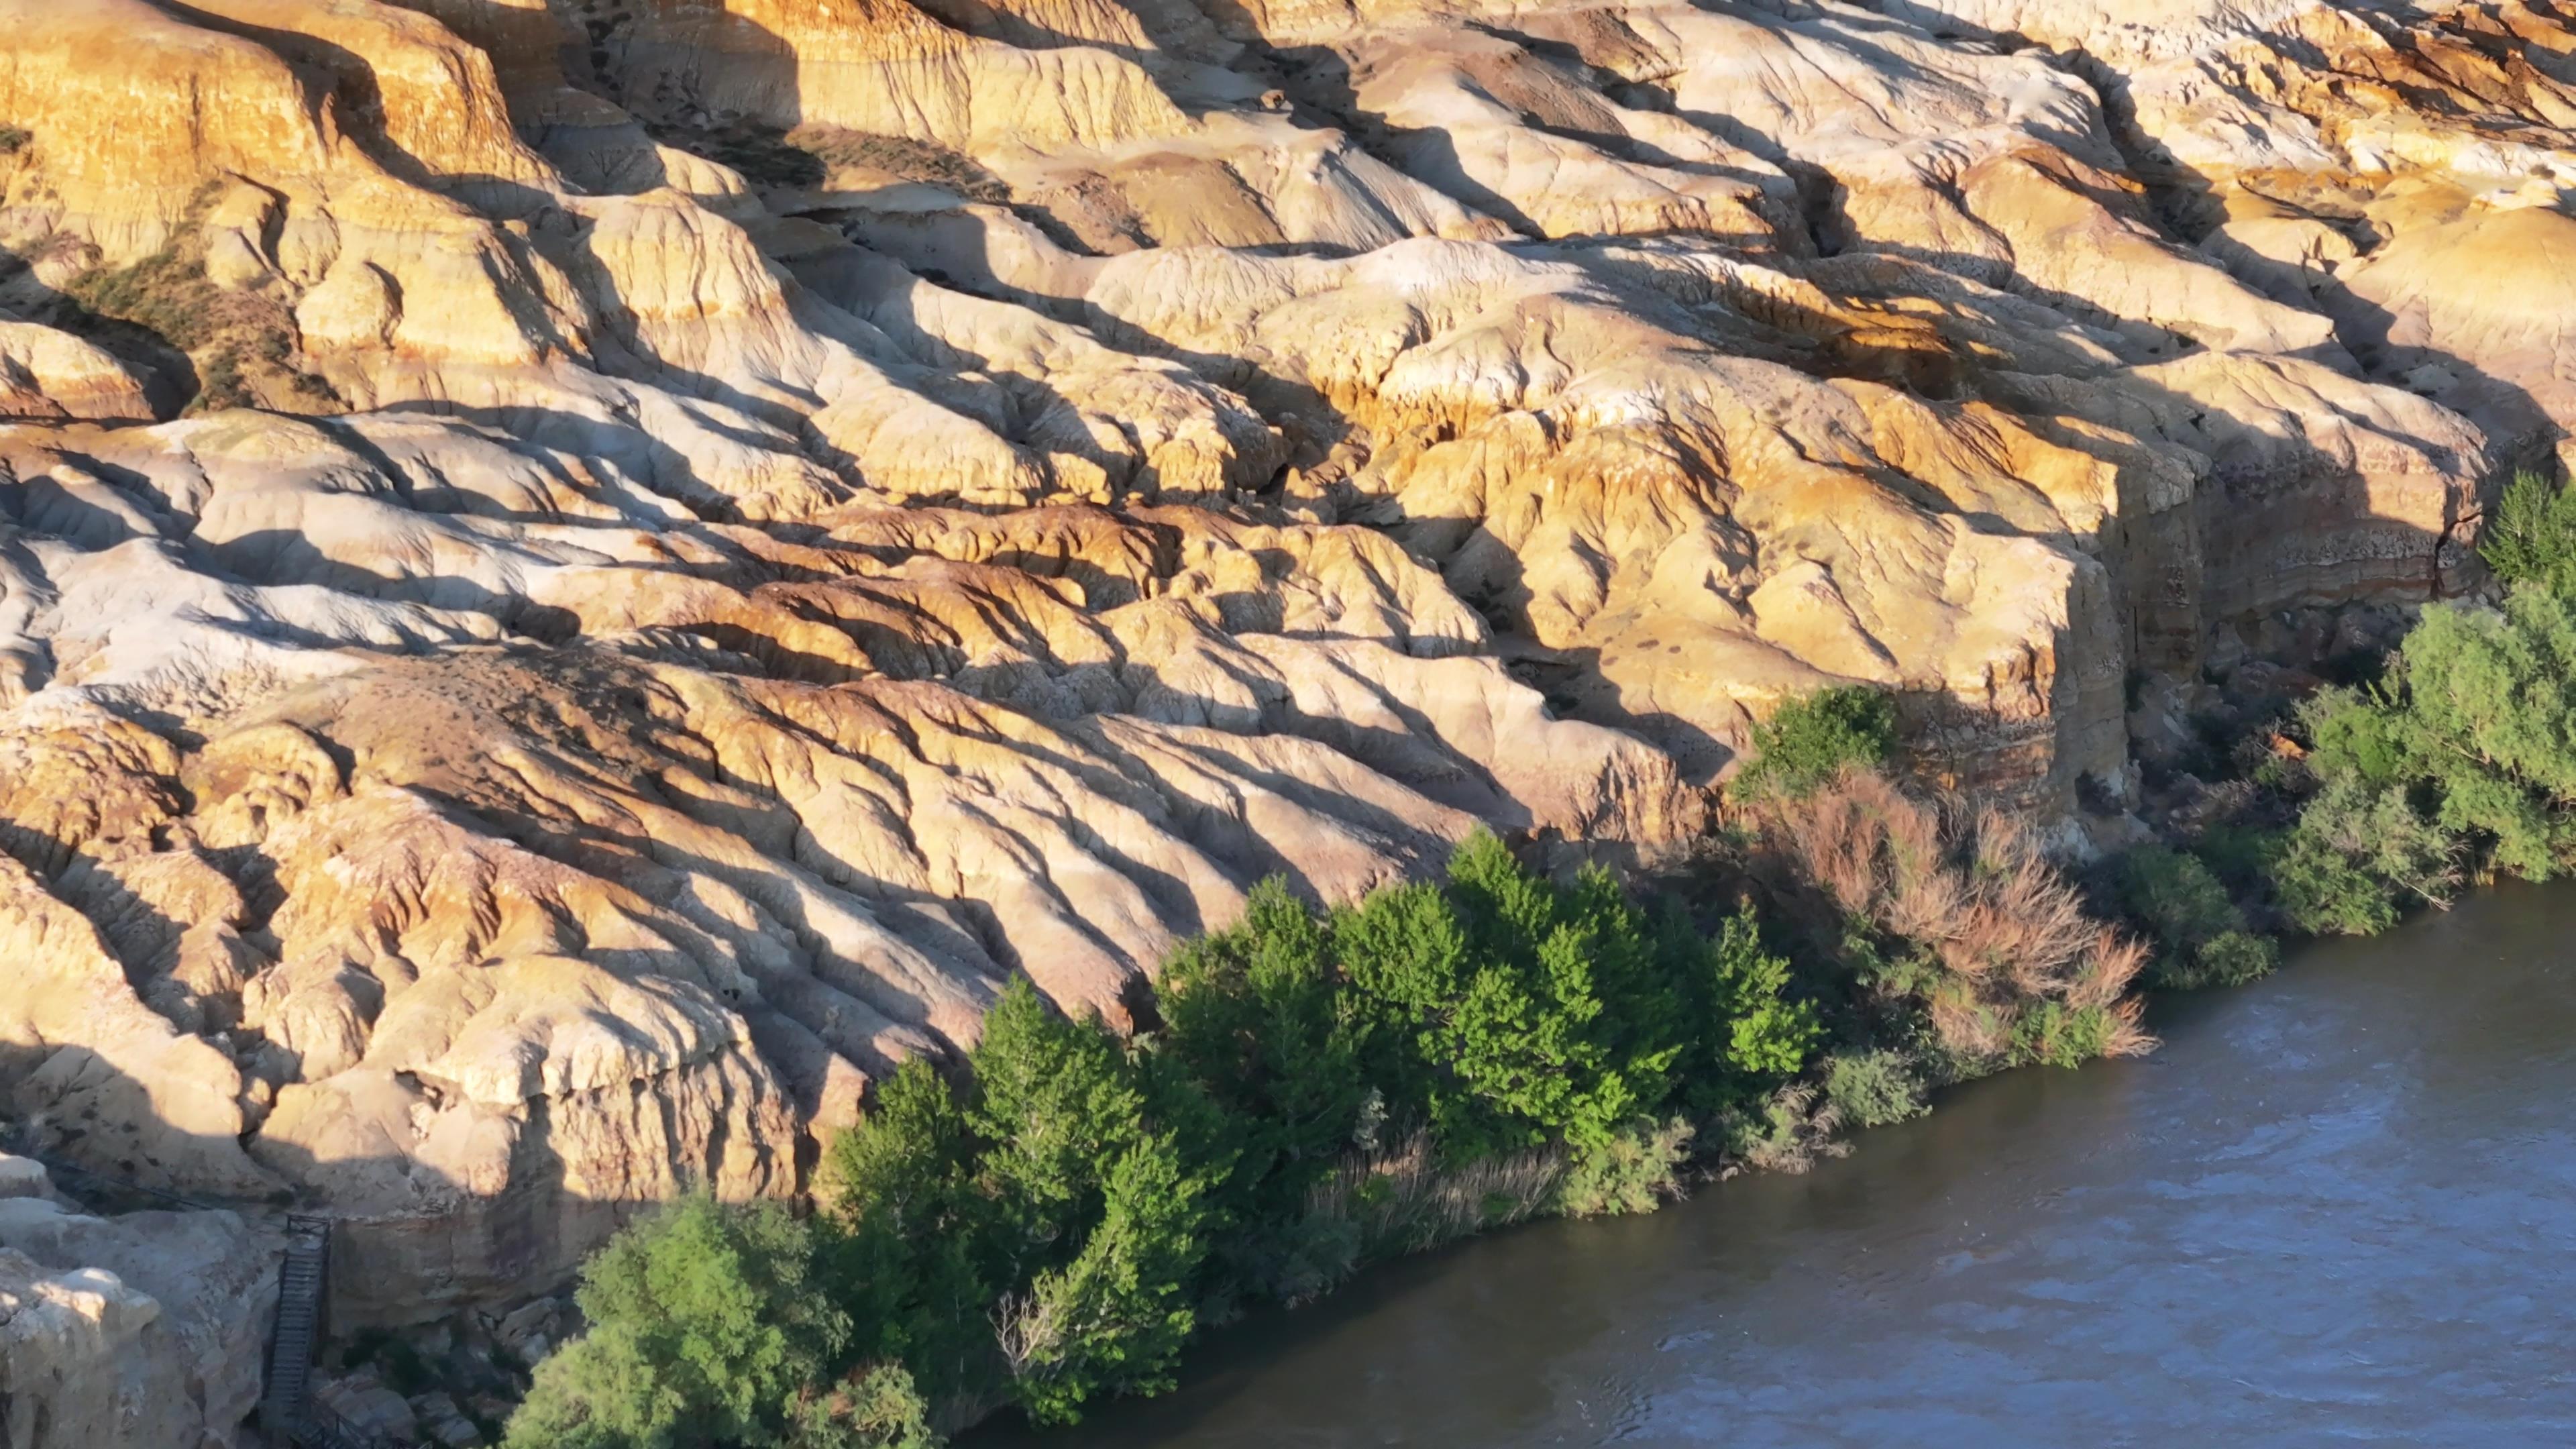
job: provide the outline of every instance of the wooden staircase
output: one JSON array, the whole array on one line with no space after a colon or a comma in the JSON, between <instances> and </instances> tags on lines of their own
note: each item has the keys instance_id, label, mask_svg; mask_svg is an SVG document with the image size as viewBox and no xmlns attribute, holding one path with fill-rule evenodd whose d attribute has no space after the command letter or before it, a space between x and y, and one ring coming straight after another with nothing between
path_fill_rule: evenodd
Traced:
<instances>
[{"instance_id":1,"label":"wooden staircase","mask_svg":"<svg viewBox=\"0 0 2576 1449\"><path fill-rule=\"evenodd\" d=\"M280 1271L280 1292L259 1416L263 1436L280 1449L403 1449L390 1437L359 1428L311 1398L311 1369L322 1331L332 1223L327 1216L289 1213L286 1217L288 1245ZM240 1209L240 1205L217 1204L126 1181L45 1156L37 1156L50 1173L92 1185L93 1190L129 1194L191 1210Z\"/></svg>"},{"instance_id":2,"label":"wooden staircase","mask_svg":"<svg viewBox=\"0 0 2576 1449\"><path fill-rule=\"evenodd\" d=\"M261 1423L273 1444L302 1439L294 1432L308 1404L314 1350L320 1334L323 1293L328 1281L329 1219L292 1214L287 1218L288 1244L280 1275L280 1291L262 1402Z\"/></svg>"},{"instance_id":3,"label":"wooden staircase","mask_svg":"<svg viewBox=\"0 0 2576 1449\"><path fill-rule=\"evenodd\" d=\"M326 1217L290 1213L287 1218L288 1244L280 1275L280 1293L261 1408L262 1427L272 1445L312 1449L396 1449L391 1439L351 1425L327 1407L312 1401L310 1390L313 1355L321 1334L324 1296L327 1289L331 1224Z\"/></svg>"}]
</instances>

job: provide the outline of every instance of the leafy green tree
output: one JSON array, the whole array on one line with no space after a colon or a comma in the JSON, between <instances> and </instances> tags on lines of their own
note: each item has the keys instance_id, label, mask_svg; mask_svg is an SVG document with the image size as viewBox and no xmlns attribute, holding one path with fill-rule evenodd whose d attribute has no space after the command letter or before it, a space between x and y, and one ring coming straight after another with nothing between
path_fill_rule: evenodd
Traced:
<instances>
[{"instance_id":1,"label":"leafy green tree","mask_svg":"<svg viewBox=\"0 0 2576 1449\"><path fill-rule=\"evenodd\" d=\"M1600 911L1600 901L1566 892L1522 867L1498 838L1480 828L1458 846L1450 862L1449 891L1467 935L1473 966L1437 1048L1474 1108L1434 1124L1445 1138L1478 1153L1535 1145L1558 1136L1580 1148L1604 1146L1618 1128L1658 1100L1669 1049L1624 1059L1615 1048L1621 1022L1607 989L1641 978L1645 945L1621 913Z\"/></svg>"},{"instance_id":2,"label":"leafy green tree","mask_svg":"<svg viewBox=\"0 0 2576 1449\"><path fill-rule=\"evenodd\" d=\"M1437 1102L1454 1092L1442 1067L1441 1037L1448 1029L1454 1003L1463 995L1468 971L1468 945L1463 927L1448 896L1435 884L1412 882L1374 890L1358 905L1335 910L1328 925L1348 989L1341 1008L1351 1025L1364 1076L1380 1093L1387 1116L1405 1125L1429 1125Z\"/></svg>"},{"instance_id":3,"label":"leafy green tree","mask_svg":"<svg viewBox=\"0 0 2576 1449\"><path fill-rule=\"evenodd\" d=\"M1036 1423L1066 1423L1078 1419L1080 1404L1103 1392L1151 1394L1172 1387L1172 1368L1197 1321L1185 1289L1202 1256L1203 1181L1191 1175L1168 1137L1147 1135L1123 1151L1108 1168L1102 1217L1067 1266L1039 1273L1026 1295L1010 1305L1002 1330L1004 1352L1012 1364L1020 1402Z\"/></svg>"},{"instance_id":4,"label":"leafy green tree","mask_svg":"<svg viewBox=\"0 0 2576 1449\"><path fill-rule=\"evenodd\" d=\"M858 1329L853 1351L860 1358L898 1360L910 1366L920 1389L937 1400L970 1397L998 1381L1002 1368L985 1317L1003 1289L998 1215L974 1182L980 1145L948 1085L927 1062L915 1058L878 1084L873 1108L860 1123L835 1138L826 1156L820 1191L830 1228L820 1248L826 1283Z\"/></svg>"},{"instance_id":5,"label":"leafy green tree","mask_svg":"<svg viewBox=\"0 0 2576 1449\"><path fill-rule=\"evenodd\" d=\"M1746 802L1772 793L1801 799L1848 768L1878 768L1893 758L1897 741L1897 718L1893 698L1881 691L1864 686L1833 686L1781 704L1768 719L1754 725L1751 741L1753 759L1734 776L1729 794Z\"/></svg>"},{"instance_id":6,"label":"leafy green tree","mask_svg":"<svg viewBox=\"0 0 2576 1449\"><path fill-rule=\"evenodd\" d=\"M982 1038L971 1057L978 1094L967 1116L982 1147L979 1166L1008 1217L1006 1252L1015 1264L1051 1261L1069 1228L1097 1218L1103 1183L1099 1167L1132 1143L1141 1130L1145 1103L1116 1039L1094 1022L1074 1022L1055 1012L1024 976L1012 981L985 1016Z\"/></svg>"},{"instance_id":7,"label":"leafy green tree","mask_svg":"<svg viewBox=\"0 0 2576 1449\"><path fill-rule=\"evenodd\" d=\"M2431 605L2404 642L2391 676L2372 691L2324 690L2303 709L2302 722L2314 744L2306 762L2320 785L2274 860L2276 892L2293 921L2313 930L2368 931L2387 925L2399 900L2443 900L2458 886L2464 858L2477 854L2499 869L2539 881L2554 874L2576 848L2576 611L2552 590L2526 583L2513 590L2501 610Z\"/></svg>"},{"instance_id":8,"label":"leafy green tree","mask_svg":"<svg viewBox=\"0 0 2576 1449\"><path fill-rule=\"evenodd\" d=\"M2482 556L2498 577L2510 584L2534 583L2566 597L2576 598L2576 494L2551 477L2524 470L2509 480L2478 547Z\"/></svg>"},{"instance_id":9,"label":"leafy green tree","mask_svg":"<svg viewBox=\"0 0 2576 1449\"><path fill-rule=\"evenodd\" d=\"M1813 1004L1786 998L1792 963L1764 949L1758 924L1749 905L1732 914L1702 949L1701 1039L1705 1044L1697 1076L1715 1095L1708 1099L1712 1108L1762 1097L1803 1070L1824 1032Z\"/></svg>"},{"instance_id":10,"label":"leafy green tree","mask_svg":"<svg viewBox=\"0 0 2576 1449\"><path fill-rule=\"evenodd\" d=\"M765 1446L786 1444L804 1390L819 1378L850 1336L848 1317L825 1298L811 1278L813 1246L807 1229L774 1203L727 1207L690 1197L623 1230L585 1266L578 1302L590 1326L585 1334L539 1365L530 1394L510 1421L506 1442L513 1449L691 1449L701 1446Z\"/></svg>"},{"instance_id":11,"label":"leafy green tree","mask_svg":"<svg viewBox=\"0 0 2576 1449\"><path fill-rule=\"evenodd\" d=\"M2459 841L2415 809L2404 786L2373 787L2357 780L2335 779L2304 805L2299 820L2276 844L2269 864L2274 895L2294 927L2311 934L2372 934L2396 923L2398 898L2434 903L2448 898L2457 885Z\"/></svg>"},{"instance_id":12,"label":"leafy green tree","mask_svg":"<svg viewBox=\"0 0 2576 1449\"><path fill-rule=\"evenodd\" d=\"M2429 607L2402 647L2403 730L2416 775L2429 778L2440 798L2435 817L2447 830L2492 836L2495 863L2531 880L2547 879L2571 842L2564 810L2576 797L2576 614L2567 600L2545 588L2516 588L2500 612L2448 606Z\"/></svg>"},{"instance_id":13,"label":"leafy green tree","mask_svg":"<svg viewBox=\"0 0 2576 1449\"><path fill-rule=\"evenodd\" d=\"M1200 1266L1208 1179L1185 1161L1176 1134L1150 1120L1143 1078L1121 1043L1096 1020L1073 1022L1055 1013L1023 978L1012 983L988 1013L972 1059L980 1094L967 1116L981 1144L978 1178L999 1212L999 1258L1003 1281L1028 1284L1000 1344L1024 1407L1040 1421L1069 1420L1082 1400L1102 1391L1149 1392L1162 1385L1195 1316L1182 1290Z\"/></svg>"},{"instance_id":14,"label":"leafy green tree","mask_svg":"<svg viewBox=\"0 0 2576 1449\"><path fill-rule=\"evenodd\" d=\"M1208 1205L1221 1234L1211 1250L1220 1261L1221 1291L1309 1292L1339 1266L1310 1262L1302 1229L1309 1194L1353 1147L1368 1089L1362 1075L1356 1030L1339 1009L1340 987L1329 929L1278 877L1255 886L1238 926L1185 944L1165 967L1159 990L1164 1026L1151 1066L1176 1070L1197 1087L1214 1119L1192 1118L1184 1093L1158 1079L1152 1093L1180 1136L1183 1150L1218 1176Z\"/></svg>"}]
</instances>

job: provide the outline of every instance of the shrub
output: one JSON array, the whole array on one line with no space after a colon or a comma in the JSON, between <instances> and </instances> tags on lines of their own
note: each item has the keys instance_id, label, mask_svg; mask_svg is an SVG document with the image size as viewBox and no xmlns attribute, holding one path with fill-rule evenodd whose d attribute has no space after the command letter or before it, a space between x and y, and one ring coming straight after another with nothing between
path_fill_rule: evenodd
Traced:
<instances>
[{"instance_id":1,"label":"shrub","mask_svg":"<svg viewBox=\"0 0 2576 1449\"><path fill-rule=\"evenodd\" d=\"M1716 1127L1729 1172L1741 1167L1796 1173L1806 1171L1817 1161L1848 1154L1848 1145L1834 1139L1842 1123L1835 1109L1811 1084L1795 1083L1782 1086L1766 1099L1747 1107L1730 1108L1719 1117Z\"/></svg>"},{"instance_id":2,"label":"shrub","mask_svg":"<svg viewBox=\"0 0 2576 1449\"><path fill-rule=\"evenodd\" d=\"M1578 1217L1649 1212L1681 1191L1680 1170L1686 1160L1695 1129L1685 1118L1634 1123L1606 1142L1576 1154L1557 1185L1556 1211Z\"/></svg>"},{"instance_id":3,"label":"shrub","mask_svg":"<svg viewBox=\"0 0 2576 1449\"><path fill-rule=\"evenodd\" d=\"M2203 833L2192 853L2208 867L2231 892L2248 899L2268 890L2272 859L2280 847L2281 829L2238 822L2229 822L2210 826Z\"/></svg>"},{"instance_id":4,"label":"shrub","mask_svg":"<svg viewBox=\"0 0 2576 1449\"><path fill-rule=\"evenodd\" d=\"M928 1428L929 1407L902 1367L874 1363L853 1370L835 1385L802 1394L790 1416L789 1449L938 1449L942 1441Z\"/></svg>"},{"instance_id":5,"label":"shrub","mask_svg":"<svg viewBox=\"0 0 2576 1449\"><path fill-rule=\"evenodd\" d=\"M2162 944L2185 952L2219 935L2242 927L2242 915L2208 865L2193 855L2158 845L2132 850L2120 861L2117 872L2118 895L2122 908Z\"/></svg>"},{"instance_id":6,"label":"shrub","mask_svg":"<svg viewBox=\"0 0 2576 1449\"><path fill-rule=\"evenodd\" d=\"M1416 1133L1391 1147L1347 1159L1312 1193L1309 1220L1352 1243L1355 1260L1428 1250L1461 1237L1532 1218L1556 1200L1567 1168L1564 1150L1544 1147L1458 1164L1443 1164L1426 1133Z\"/></svg>"},{"instance_id":7,"label":"shrub","mask_svg":"<svg viewBox=\"0 0 2576 1449\"><path fill-rule=\"evenodd\" d=\"M2134 1030L2134 1025L2118 1017L2108 1007L2042 1000L2017 1015L2012 1025L2009 1059L2012 1065L2043 1065L2071 1068L2098 1057L2114 1054L2108 1048L2125 1031Z\"/></svg>"},{"instance_id":8,"label":"shrub","mask_svg":"<svg viewBox=\"0 0 2576 1449\"><path fill-rule=\"evenodd\" d=\"M2280 838L2269 860L2274 894L2291 926L2307 934L2373 934L2394 924L2397 918L2392 885L2377 862L2385 855L2382 827L2416 843L2395 853L2408 860L2408 873L2420 876L2430 861L2422 852L2429 839L2425 824L2399 793L2341 784L2306 804L2296 825ZM2439 841L2447 860L2448 840Z\"/></svg>"},{"instance_id":9,"label":"shrub","mask_svg":"<svg viewBox=\"0 0 2576 1449\"><path fill-rule=\"evenodd\" d=\"M2384 730L2403 778L2430 784L2436 801L2432 815L2444 830L2486 837L2496 864L2532 880L2546 879L2570 841L2564 807L2576 798L2576 614L2566 600L2542 587L2517 587L2500 611L2448 606L2429 606L2401 649L2402 695L2375 710L2341 712L2385 719ZM2336 761L2320 748L2319 774L2334 780Z\"/></svg>"},{"instance_id":10,"label":"shrub","mask_svg":"<svg viewBox=\"0 0 2576 1449\"><path fill-rule=\"evenodd\" d=\"M2138 1003L2123 996L2147 953L2086 913L2080 896L2013 821L1991 809L1943 814L1873 772L1847 772L1800 802L1768 801L1757 814L1767 857L1784 893L1821 892L1833 921L1852 927L1842 952L1869 985L1925 1018L1937 1049L1969 1071L2002 1065L2015 1058L2016 1021L2047 1002L2101 1015L2101 1032L2086 1037L2111 1056L2143 1052L2153 1043L2135 1024Z\"/></svg>"},{"instance_id":11,"label":"shrub","mask_svg":"<svg viewBox=\"0 0 2576 1449\"><path fill-rule=\"evenodd\" d=\"M2242 930L2230 930L2202 943L2194 952L2191 975L2172 984L2183 987L2223 987L2243 985L2267 975L2279 967L2278 945L2267 937Z\"/></svg>"},{"instance_id":12,"label":"shrub","mask_svg":"<svg viewBox=\"0 0 2576 1449\"><path fill-rule=\"evenodd\" d=\"M1930 1110L1924 1084L1914 1064L1901 1052L1884 1048L1838 1054L1828 1059L1824 1081L1825 1098L1840 1120L1860 1129L1888 1125L1922 1115Z\"/></svg>"},{"instance_id":13,"label":"shrub","mask_svg":"<svg viewBox=\"0 0 2576 1449\"><path fill-rule=\"evenodd\" d=\"M1898 728L1893 700L1886 693L1862 686L1837 686L1782 703L1768 719L1753 726L1751 745L1753 757L1733 778L1729 794L1747 803L1773 795L1802 798L1847 769L1873 769L1884 765L1894 754Z\"/></svg>"},{"instance_id":14,"label":"shrub","mask_svg":"<svg viewBox=\"0 0 2576 1449\"><path fill-rule=\"evenodd\" d=\"M809 121L786 133L785 143L809 154L826 167L867 166L913 181L943 186L969 201L998 205L1009 203L1010 187L963 152L913 138L857 131Z\"/></svg>"},{"instance_id":15,"label":"shrub","mask_svg":"<svg viewBox=\"0 0 2576 1449\"><path fill-rule=\"evenodd\" d=\"M2249 932L2244 914L2210 866L2198 855L2155 845L2128 852L2115 869L2117 893L2124 911L2153 937L2161 948L2151 974L2155 984L2172 990L2243 984L2268 973L2278 965L2277 948L2268 940ZM2223 851L2240 849L2232 839L2222 844Z\"/></svg>"},{"instance_id":16,"label":"shrub","mask_svg":"<svg viewBox=\"0 0 2576 1449\"><path fill-rule=\"evenodd\" d=\"M306 412L337 412L345 405L327 382L297 364L299 333L291 311L279 300L259 293L215 286L204 270L203 219L218 192L210 185L196 195L170 242L160 250L124 267L93 267L63 284L69 315L55 319L70 330L94 336L113 349L138 354L157 369L176 370L180 356L194 372L195 392L187 407L193 413L256 405L290 406Z\"/></svg>"},{"instance_id":17,"label":"shrub","mask_svg":"<svg viewBox=\"0 0 2576 1449\"><path fill-rule=\"evenodd\" d=\"M2508 584L2537 584L2566 597L2576 597L2576 495L2557 480L2536 472L2521 471L2507 483L2480 540L2479 552L2492 571Z\"/></svg>"}]
</instances>

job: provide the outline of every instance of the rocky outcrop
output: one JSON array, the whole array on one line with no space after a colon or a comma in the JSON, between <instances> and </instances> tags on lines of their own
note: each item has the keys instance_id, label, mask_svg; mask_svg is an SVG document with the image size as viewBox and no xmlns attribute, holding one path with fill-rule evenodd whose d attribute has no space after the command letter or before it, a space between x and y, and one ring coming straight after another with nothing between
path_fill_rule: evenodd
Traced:
<instances>
[{"instance_id":1,"label":"rocky outcrop","mask_svg":"<svg viewBox=\"0 0 2576 1449\"><path fill-rule=\"evenodd\" d=\"M1035 0L0 1L0 933L24 968L0 997L0 1095L55 1150L142 1183L334 1211L337 1323L421 1321L550 1290L634 1208L685 1189L786 1196L891 1062L961 1049L1011 976L1123 1025L1174 942L1228 920L1265 875L1327 901L1430 867L1479 820L1547 858L1653 859L1690 843L1760 715L1801 691L1860 680L1897 694L1920 777L2116 835L2138 747L2160 748L2254 640L2331 648L2341 608L2389 609L2467 588L2486 481L2576 420L2558 361L2558 180L2576 177L2560 18L2546 6L2130 5L2011 0L1798 3Z\"/></svg>"},{"instance_id":2,"label":"rocky outcrop","mask_svg":"<svg viewBox=\"0 0 2576 1449\"><path fill-rule=\"evenodd\" d=\"M101 1449L229 1449L258 1442L245 1425L259 1398L267 1334L276 1307L278 1245L228 1211L151 1211L103 1219L66 1206L45 1188L43 1170L26 1158L0 1158L0 1355L0 1418L14 1447L97 1446Z\"/></svg>"}]
</instances>

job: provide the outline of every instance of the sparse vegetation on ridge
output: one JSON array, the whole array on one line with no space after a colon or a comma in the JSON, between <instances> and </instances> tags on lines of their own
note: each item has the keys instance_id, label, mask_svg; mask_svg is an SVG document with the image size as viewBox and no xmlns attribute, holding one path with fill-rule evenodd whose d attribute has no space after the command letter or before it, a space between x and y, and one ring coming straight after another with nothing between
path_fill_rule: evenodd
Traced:
<instances>
[{"instance_id":1,"label":"sparse vegetation on ridge","mask_svg":"<svg viewBox=\"0 0 2576 1449\"><path fill-rule=\"evenodd\" d=\"M182 358L194 379L185 410L196 413L246 406L276 406L303 412L338 412L344 403L325 380L304 369L297 356L298 332L292 314L282 302L260 293L218 286L206 275L203 218L211 196L202 192L165 247L127 266L95 266L64 283L65 306L56 322L165 373L177 372Z\"/></svg>"}]
</instances>

